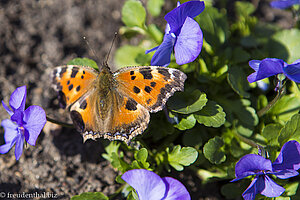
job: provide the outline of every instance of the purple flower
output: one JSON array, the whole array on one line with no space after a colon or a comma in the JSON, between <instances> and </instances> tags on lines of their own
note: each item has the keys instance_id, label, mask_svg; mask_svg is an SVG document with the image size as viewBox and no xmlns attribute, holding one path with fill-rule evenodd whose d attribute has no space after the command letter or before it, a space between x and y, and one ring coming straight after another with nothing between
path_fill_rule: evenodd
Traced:
<instances>
[{"instance_id":1,"label":"purple flower","mask_svg":"<svg viewBox=\"0 0 300 200\"><path fill-rule=\"evenodd\" d=\"M177 64L182 65L194 61L198 56L201 50L203 42L203 35L198 23L192 19L203 11L205 7L204 2L200 1L191 1L181 4L178 1L178 7L166 14L165 19L167 22L167 24L163 41L161 45L150 50L147 50L146 53L147 53L157 50L153 56L151 61L151 65L158 66L167 66L170 62L170 57L174 47L175 56Z\"/></svg>"},{"instance_id":2,"label":"purple flower","mask_svg":"<svg viewBox=\"0 0 300 200\"><path fill-rule=\"evenodd\" d=\"M1 124L4 128L5 132L4 134L5 144L0 146L0 153L3 154L7 153L15 144L15 156L18 161L23 152L24 138L30 145L34 146L37 138L40 133L46 122L46 116L45 112L41 107L33 105L29 107L25 110L26 93L26 86L23 86L16 89L12 94L10 98L9 104L11 108L11 110L2 100L2 104L4 108L9 114L12 118L3 120Z\"/></svg>"},{"instance_id":3,"label":"purple flower","mask_svg":"<svg viewBox=\"0 0 300 200\"><path fill-rule=\"evenodd\" d=\"M255 72L249 75L247 78L250 83L258 81L271 76L279 74L283 74L288 78L293 81L299 83L300 81L300 60L296 60L294 63L290 64L285 63L283 60L274 58L266 58L262 60L253 60L249 61L249 64L251 68L255 70Z\"/></svg>"},{"instance_id":4,"label":"purple flower","mask_svg":"<svg viewBox=\"0 0 300 200\"><path fill-rule=\"evenodd\" d=\"M122 175L122 179L126 181L129 185L133 187L136 191L140 200L158 200L156 199L165 200L190 200L191 198L187 190L182 183L177 180L170 177L166 177L162 178L153 172L145 169L134 169L126 172Z\"/></svg>"},{"instance_id":5,"label":"purple flower","mask_svg":"<svg viewBox=\"0 0 300 200\"><path fill-rule=\"evenodd\" d=\"M292 6L298 4L300 4L300 0L276 0L278 1L273 1L269 4L271 4L271 7L280 9L284 9Z\"/></svg>"},{"instance_id":6,"label":"purple flower","mask_svg":"<svg viewBox=\"0 0 300 200\"><path fill-rule=\"evenodd\" d=\"M278 185L271 179L266 175L271 174L276 176L281 179L285 179L299 175L297 171L300 167L300 144L296 141L289 141L283 145L279 155L273 163L269 160L259 155L254 154L250 154L243 157L238 161L236 165L235 170L236 179L231 181L236 181L251 175L256 175L252 182L242 195L245 200L254 200L257 193L261 194L268 197L277 197L281 195L285 190L284 188Z\"/></svg>"}]
</instances>

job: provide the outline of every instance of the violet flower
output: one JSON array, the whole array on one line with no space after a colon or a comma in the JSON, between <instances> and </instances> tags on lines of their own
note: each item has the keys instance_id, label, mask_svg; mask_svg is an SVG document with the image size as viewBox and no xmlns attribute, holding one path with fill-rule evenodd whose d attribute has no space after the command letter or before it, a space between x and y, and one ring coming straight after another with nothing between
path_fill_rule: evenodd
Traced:
<instances>
[{"instance_id":1,"label":"violet flower","mask_svg":"<svg viewBox=\"0 0 300 200\"><path fill-rule=\"evenodd\" d=\"M271 4L271 7L280 9L284 9L292 6L298 4L300 4L300 0L276 0L278 1L273 1L269 4Z\"/></svg>"},{"instance_id":2,"label":"violet flower","mask_svg":"<svg viewBox=\"0 0 300 200\"><path fill-rule=\"evenodd\" d=\"M256 175L252 182L242 195L245 200L254 200L257 193L259 193L265 196L270 197L277 197L281 195L285 190L284 188L278 185L271 179L266 175L271 174L276 176L281 179L285 179L299 175L297 171L300 167L300 144L296 141L289 141L283 145L279 155L273 163L269 160L259 155L254 154L250 154L243 157L238 161L236 165L235 170L236 179L231 181L236 181L251 175Z\"/></svg>"},{"instance_id":3,"label":"violet flower","mask_svg":"<svg viewBox=\"0 0 300 200\"><path fill-rule=\"evenodd\" d=\"M24 138L30 145L34 146L39 135L46 122L46 116L45 112L41 107L34 105L30 106L25 111L26 93L26 86L23 86L16 89L12 94L10 98L9 103L11 110L2 100L2 104L4 108L9 114L11 117L10 119L6 119L1 122L1 126L3 126L5 131L4 138L6 143L0 146L0 153L3 154L7 153L15 144L15 156L17 161L22 154L24 143Z\"/></svg>"},{"instance_id":4,"label":"violet flower","mask_svg":"<svg viewBox=\"0 0 300 200\"><path fill-rule=\"evenodd\" d=\"M187 190L182 183L175 179L170 177L166 177L162 178L153 172L145 169L134 169L126 172L122 175L122 179L126 181L129 185L133 187L136 191L140 200L190 200L191 198Z\"/></svg>"},{"instance_id":5,"label":"violet flower","mask_svg":"<svg viewBox=\"0 0 300 200\"><path fill-rule=\"evenodd\" d=\"M151 65L156 66L167 66L170 62L170 57L174 47L176 63L180 65L188 63L193 61L197 58L200 53L202 47L203 41L203 35L198 23L192 19L203 11L205 7L204 2L200 1L190 1L180 5L179 1L177 7L168 13L164 17L167 22L164 38L162 44L150 50L146 50L146 54L155 50L156 50L153 56L151 61Z\"/></svg>"},{"instance_id":6,"label":"violet flower","mask_svg":"<svg viewBox=\"0 0 300 200\"><path fill-rule=\"evenodd\" d=\"M283 74L289 79L295 82L299 83L300 81L300 60L296 60L295 62L291 64L287 64L287 63L280 59L272 58L266 58L262 60L253 60L249 61L249 65L253 70L254 68L255 72L249 75L247 78L250 83L258 81L271 76L279 74Z\"/></svg>"}]
</instances>

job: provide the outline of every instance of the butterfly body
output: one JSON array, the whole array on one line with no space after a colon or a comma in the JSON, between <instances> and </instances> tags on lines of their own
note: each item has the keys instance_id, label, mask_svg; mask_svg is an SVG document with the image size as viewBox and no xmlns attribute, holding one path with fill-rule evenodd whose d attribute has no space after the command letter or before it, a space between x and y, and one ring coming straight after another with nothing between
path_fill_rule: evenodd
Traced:
<instances>
[{"instance_id":1,"label":"butterfly body","mask_svg":"<svg viewBox=\"0 0 300 200\"><path fill-rule=\"evenodd\" d=\"M77 130L83 134L84 140L102 137L112 140L121 140L128 143L132 138L141 133L147 128L150 118L149 112L157 112L163 108L168 98L176 91L182 91L186 77L184 73L176 69L155 66L135 67L125 67L115 72L111 72L108 66L104 64L100 72L93 69L94 68L72 65L60 66L53 69L52 74L52 81L54 89L58 91L60 103L63 107L69 108L71 118Z\"/></svg>"}]
</instances>

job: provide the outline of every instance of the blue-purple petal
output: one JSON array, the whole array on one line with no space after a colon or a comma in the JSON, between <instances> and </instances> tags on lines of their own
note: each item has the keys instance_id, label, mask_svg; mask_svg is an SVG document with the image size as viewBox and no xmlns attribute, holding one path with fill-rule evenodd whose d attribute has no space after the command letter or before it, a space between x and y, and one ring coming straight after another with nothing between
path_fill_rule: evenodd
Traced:
<instances>
[{"instance_id":1,"label":"blue-purple petal","mask_svg":"<svg viewBox=\"0 0 300 200\"><path fill-rule=\"evenodd\" d=\"M19 110L15 110L14 114L11 116L11 120L16 123L19 127L22 127L23 125L23 119L24 113L23 113L24 111Z\"/></svg>"},{"instance_id":2,"label":"blue-purple petal","mask_svg":"<svg viewBox=\"0 0 300 200\"><path fill-rule=\"evenodd\" d=\"M161 179L165 182L165 183L167 186L167 196L163 199L166 200L190 200L191 198L189 193L183 184L179 181L173 178L169 177L165 177Z\"/></svg>"},{"instance_id":3,"label":"blue-purple petal","mask_svg":"<svg viewBox=\"0 0 300 200\"><path fill-rule=\"evenodd\" d=\"M147 50L146 49L145 54L147 54L153 51L156 51L157 50L159 46L157 46L149 50Z\"/></svg>"},{"instance_id":4,"label":"blue-purple petal","mask_svg":"<svg viewBox=\"0 0 300 200\"><path fill-rule=\"evenodd\" d=\"M264 170L267 171L271 171L272 169L272 164L270 160L264 158L264 157L254 154L248 154L241 158L237 163L235 169L235 174L238 180L239 179L240 179L250 175L257 174L259 174L256 172Z\"/></svg>"},{"instance_id":5,"label":"blue-purple petal","mask_svg":"<svg viewBox=\"0 0 300 200\"><path fill-rule=\"evenodd\" d=\"M157 49L152 58L151 63L152 66L167 66L170 62L171 52L172 54L174 44L176 39L173 34L165 34L164 39L162 43Z\"/></svg>"},{"instance_id":6,"label":"blue-purple petal","mask_svg":"<svg viewBox=\"0 0 300 200\"><path fill-rule=\"evenodd\" d=\"M252 60L250 61L249 62L249 66L256 71L258 71L259 67L259 66L261 62L260 60Z\"/></svg>"},{"instance_id":7,"label":"blue-purple petal","mask_svg":"<svg viewBox=\"0 0 300 200\"><path fill-rule=\"evenodd\" d=\"M271 179L267 176L263 176L264 179L263 184L260 180L258 187L259 193L260 193L265 196L270 197L277 197L281 195L285 190L285 189L277 184Z\"/></svg>"},{"instance_id":8,"label":"blue-purple petal","mask_svg":"<svg viewBox=\"0 0 300 200\"><path fill-rule=\"evenodd\" d=\"M47 120L46 119L46 115L44 110L39 106L34 105L29 107L24 111L24 116L23 120L24 122L24 126L25 132L28 131L28 135L26 132L25 137L26 141L31 145L34 146L36 142L36 140L44 126Z\"/></svg>"},{"instance_id":9,"label":"blue-purple petal","mask_svg":"<svg viewBox=\"0 0 300 200\"><path fill-rule=\"evenodd\" d=\"M24 136L21 134L19 134L16 138L15 154L16 160L20 160L19 159L21 156L23 151L24 141Z\"/></svg>"},{"instance_id":10,"label":"blue-purple petal","mask_svg":"<svg viewBox=\"0 0 300 200\"><path fill-rule=\"evenodd\" d=\"M242 195L245 200L254 200L257 193L258 193L257 186L258 182L260 182L264 179L260 176L256 176L252 181L250 185L248 187L244 192Z\"/></svg>"},{"instance_id":11,"label":"blue-purple petal","mask_svg":"<svg viewBox=\"0 0 300 200\"><path fill-rule=\"evenodd\" d=\"M174 49L176 61L177 64L182 65L193 61L197 58L200 53L202 47L203 41L203 35L198 23L196 21L189 17L187 17L185 21L177 38Z\"/></svg>"},{"instance_id":12,"label":"blue-purple petal","mask_svg":"<svg viewBox=\"0 0 300 200\"><path fill-rule=\"evenodd\" d=\"M268 77L279 74L284 72L283 69L285 63L284 61L280 59L270 58L265 58L267 59L263 59L259 65L258 70L250 75L249 77L248 75L248 81L251 83ZM257 68L257 66L253 65L250 66L253 68ZM250 62L249 63L250 65Z\"/></svg>"},{"instance_id":13,"label":"blue-purple petal","mask_svg":"<svg viewBox=\"0 0 300 200\"><path fill-rule=\"evenodd\" d=\"M22 87L18 87L12 94L10 98L10 99L9 103L11 108L12 108L14 112L17 110L24 111L25 107L26 97L26 86L20 86Z\"/></svg>"},{"instance_id":14,"label":"blue-purple petal","mask_svg":"<svg viewBox=\"0 0 300 200\"><path fill-rule=\"evenodd\" d=\"M300 62L298 62L296 63L290 64L284 67L283 69L284 73L289 79L298 83L300 83Z\"/></svg>"},{"instance_id":15,"label":"blue-purple petal","mask_svg":"<svg viewBox=\"0 0 300 200\"><path fill-rule=\"evenodd\" d=\"M292 141L288 141L288 142L284 144L276 160L272 163L273 171L289 169L292 170L298 170L300 167L300 145L297 141L293 140Z\"/></svg>"},{"instance_id":16,"label":"blue-purple petal","mask_svg":"<svg viewBox=\"0 0 300 200\"><path fill-rule=\"evenodd\" d=\"M204 2L200 1L190 1L185 3L184 3L179 6L171 11L165 15L165 19L168 23L170 25L171 31L172 32L174 33L178 31L178 29L180 29L184 22L187 16L193 18L200 14L204 9L205 7Z\"/></svg>"},{"instance_id":17,"label":"blue-purple petal","mask_svg":"<svg viewBox=\"0 0 300 200\"><path fill-rule=\"evenodd\" d=\"M296 170L292 170L284 169L286 170L282 170L270 173L276 175L277 177L281 179L285 179L293 177L299 175L299 174Z\"/></svg>"},{"instance_id":18,"label":"blue-purple petal","mask_svg":"<svg viewBox=\"0 0 300 200\"><path fill-rule=\"evenodd\" d=\"M124 180L131 186L135 189L139 197L139 200L153 200L162 199L166 194L166 186L164 182L158 175L153 172L143 169L135 169L127 171L123 174L121 178Z\"/></svg>"},{"instance_id":19,"label":"blue-purple petal","mask_svg":"<svg viewBox=\"0 0 300 200\"><path fill-rule=\"evenodd\" d=\"M296 4L299 4L300 2L299 0L279 0L277 1L272 1L271 3L271 7L280 9L284 9L292 6Z\"/></svg>"},{"instance_id":20,"label":"blue-purple petal","mask_svg":"<svg viewBox=\"0 0 300 200\"><path fill-rule=\"evenodd\" d=\"M1 125L4 129L4 139L6 143L8 143L12 142L15 137L19 134L18 130L18 126L13 122L10 119L6 119L1 122Z\"/></svg>"},{"instance_id":21,"label":"blue-purple petal","mask_svg":"<svg viewBox=\"0 0 300 200\"><path fill-rule=\"evenodd\" d=\"M9 114L11 117L13 115L13 111L11 111L11 110L4 102L3 100L2 103L2 104L4 108Z\"/></svg>"},{"instance_id":22,"label":"blue-purple petal","mask_svg":"<svg viewBox=\"0 0 300 200\"><path fill-rule=\"evenodd\" d=\"M13 146L16 142L17 138L17 137L13 138L11 141L7 142L6 143L6 144L1 145L0 148L0 153L3 154L7 153Z\"/></svg>"}]
</instances>

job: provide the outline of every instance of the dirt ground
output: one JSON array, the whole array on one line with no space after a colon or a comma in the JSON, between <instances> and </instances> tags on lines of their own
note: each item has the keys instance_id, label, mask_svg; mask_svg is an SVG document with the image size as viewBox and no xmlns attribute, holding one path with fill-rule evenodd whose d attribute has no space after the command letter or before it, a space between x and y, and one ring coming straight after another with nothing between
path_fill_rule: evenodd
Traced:
<instances>
[{"instance_id":1,"label":"dirt ground","mask_svg":"<svg viewBox=\"0 0 300 200\"><path fill-rule=\"evenodd\" d=\"M26 108L32 104L42 106L50 116L64 120L68 120L68 114L59 108L56 93L49 88L49 78L44 74L49 68L67 63L71 59L77 57L89 57L101 64L109 49L114 33L122 26L121 17L121 9L124 1L116 0L89 0L85 1L77 0L24 0L20 1L0 0L0 99L7 103L12 92L18 87L23 85L27 85L27 97ZM119 186L114 180L117 174L108 162L100 156L104 151L103 140L82 142L82 136L73 129L62 128L48 122L37 141L36 145L25 150L19 161L15 160L14 149L4 155L0 155L0 192L14 194L26 193L31 194L35 193L51 195L57 199L68 199L72 196L84 192L100 191L107 195L113 194ZM183 173L173 172L172 176L183 182L192 195L192 199L221 199L219 188L214 184L201 187L201 181L191 171L187 170ZM274 12L260 12L256 13L265 21L276 21L284 26L289 26L282 14ZM82 39L84 35L89 41L91 46L97 53L97 58L93 57L93 54ZM1 105L0 110L0 121L9 117ZM122 42L122 38L118 38L111 55L113 59L115 48L119 47ZM0 145L4 143L3 136L4 130L0 127ZM113 66L112 58L108 63ZM257 4L261 1L252 1ZM172 4L176 5L175 0Z\"/></svg>"}]
</instances>

